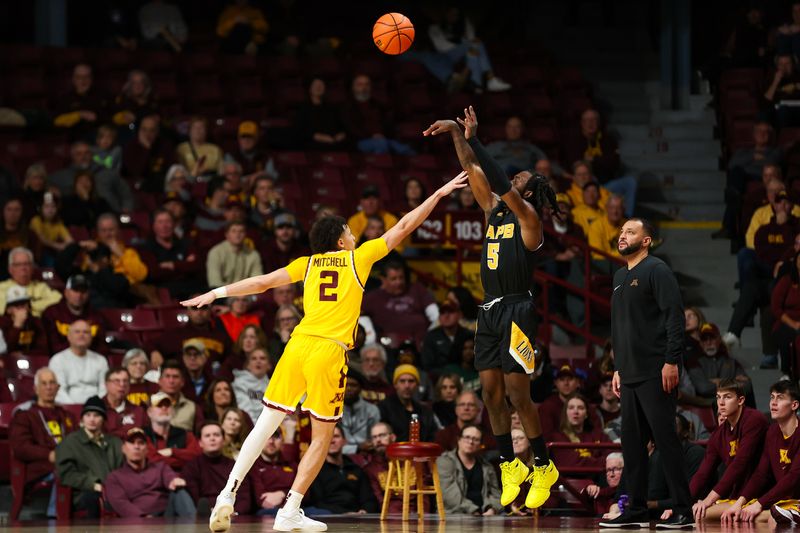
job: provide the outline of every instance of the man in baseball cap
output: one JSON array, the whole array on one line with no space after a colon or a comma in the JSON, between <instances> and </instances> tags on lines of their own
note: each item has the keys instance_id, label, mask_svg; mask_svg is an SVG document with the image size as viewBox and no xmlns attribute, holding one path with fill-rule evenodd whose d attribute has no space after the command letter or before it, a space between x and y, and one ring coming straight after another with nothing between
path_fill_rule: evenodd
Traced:
<instances>
[{"instance_id":1,"label":"man in baseball cap","mask_svg":"<svg viewBox=\"0 0 800 533\"><path fill-rule=\"evenodd\" d=\"M42 318L52 352L56 353L69 347L67 336L70 324L78 320L84 320L89 323L92 338L91 349L100 353L105 353L106 349L104 321L100 314L93 310L90 304L90 298L91 286L88 278L82 274L75 274L67 279L63 299L58 303L47 308L43 314Z\"/></svg>"}]
</instances>

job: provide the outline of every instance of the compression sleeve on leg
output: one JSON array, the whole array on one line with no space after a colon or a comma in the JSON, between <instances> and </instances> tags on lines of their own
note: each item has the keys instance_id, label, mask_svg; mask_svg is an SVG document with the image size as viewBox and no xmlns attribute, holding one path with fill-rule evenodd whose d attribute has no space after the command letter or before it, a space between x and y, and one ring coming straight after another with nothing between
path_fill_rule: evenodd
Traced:
<instances>
[{"instance_id":1,"label":"compression sleeve on leg","mask_svg":"<svg viewBox=\"0 0 800 533\"><path fill-rule=\"evenodd\" d=\"M261 453L269 437L274 434L286 416L284 412L268 407L264 407L253 428L245 439L231 472L223 492L236 492L254 463Z\"/></svg>"},{"instance_id":2,"label":"compression sleeve on leg","mask_svg":"<svg viewBox=\"0 0 800 533\"><path fill-rule=\"evenodd\" d=\"M472 149L487 179L491 188L498 196L502 196L511 190L511 183L503 170L498 163L488 152L476 136L473 136L467 141Z\"/></svg>"}]
</instances>

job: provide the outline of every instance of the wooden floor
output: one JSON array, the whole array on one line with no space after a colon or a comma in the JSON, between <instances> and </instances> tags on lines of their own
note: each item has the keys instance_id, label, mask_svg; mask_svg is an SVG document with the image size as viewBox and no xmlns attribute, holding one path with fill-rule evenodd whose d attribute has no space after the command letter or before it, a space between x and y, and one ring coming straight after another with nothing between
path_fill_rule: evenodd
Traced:
<instances>
[{"instance_id":1,"label":"wooden floor","mask_svg":"<svg viewBox=\"0 0 800 533\"><path fill-rule=\"evenodd\" d=\"M445 523L439 523L434 515L429 515L423 523L413 519L405 524L400 519L381 522L376 515L340 516L321 519L327 523L329 532L409 533L417 532L442 533L448 532L491 533L512 530L539 531L543 533L553 533L557 530L566 531L597 531L597 519L578 517L475 517L459 515L449 515ZM0 524L0 531L34 533L208 533L206 522L162 519L110 519L101 523L81 521L71 523L49 522L23 522L15 524ZM237 517L230 533L271 533L272 518ZM697 530L706 533L765 533L772 530L768 525L748 525L722 526L718 523L702 524Z\"/></svg>"}]
</instances>

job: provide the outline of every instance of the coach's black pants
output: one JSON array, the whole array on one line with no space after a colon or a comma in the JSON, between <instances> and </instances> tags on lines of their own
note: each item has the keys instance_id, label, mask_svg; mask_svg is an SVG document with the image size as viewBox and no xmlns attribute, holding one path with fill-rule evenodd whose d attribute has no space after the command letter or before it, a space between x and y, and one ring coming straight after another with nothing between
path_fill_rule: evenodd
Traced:
<instances>
[{"instance_id":1,"label":"coach's black pants","mask_svg":"<svg viewBox=\"0 0 800 533\"><path fill-rule=\"evenodd\" d=\"M691 512L691 503L687 472L683 456L682 447L676 432L676 393L665 394L660 377L633 384L621 384L621 436L624 461L624 468L631 511L646 511L648 490L648 457L647 444L652 439L661 455L665 478L669 489L671 499L675 502L674 512L686 514Z\"/></svg>"}]
</instances>

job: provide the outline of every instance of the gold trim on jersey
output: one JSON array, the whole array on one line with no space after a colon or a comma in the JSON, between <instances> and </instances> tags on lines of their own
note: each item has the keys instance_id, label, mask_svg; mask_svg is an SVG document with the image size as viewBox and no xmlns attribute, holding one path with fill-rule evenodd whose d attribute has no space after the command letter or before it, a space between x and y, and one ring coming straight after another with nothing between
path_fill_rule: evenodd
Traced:
<instances>
[{"instance_id":1,"label":"gold trim on jersey","mask_svg":"<svg viewBox=\"0 0 800 533\"><path fill-rule=\"evenodd\" d=\"M351 269L358 284L361 288L363 292L365 289L364 283L362 283L357 273L355 265L354 252L355 251L350 251L351 263L350 261Z\"/></svg>"}]
</instances>

